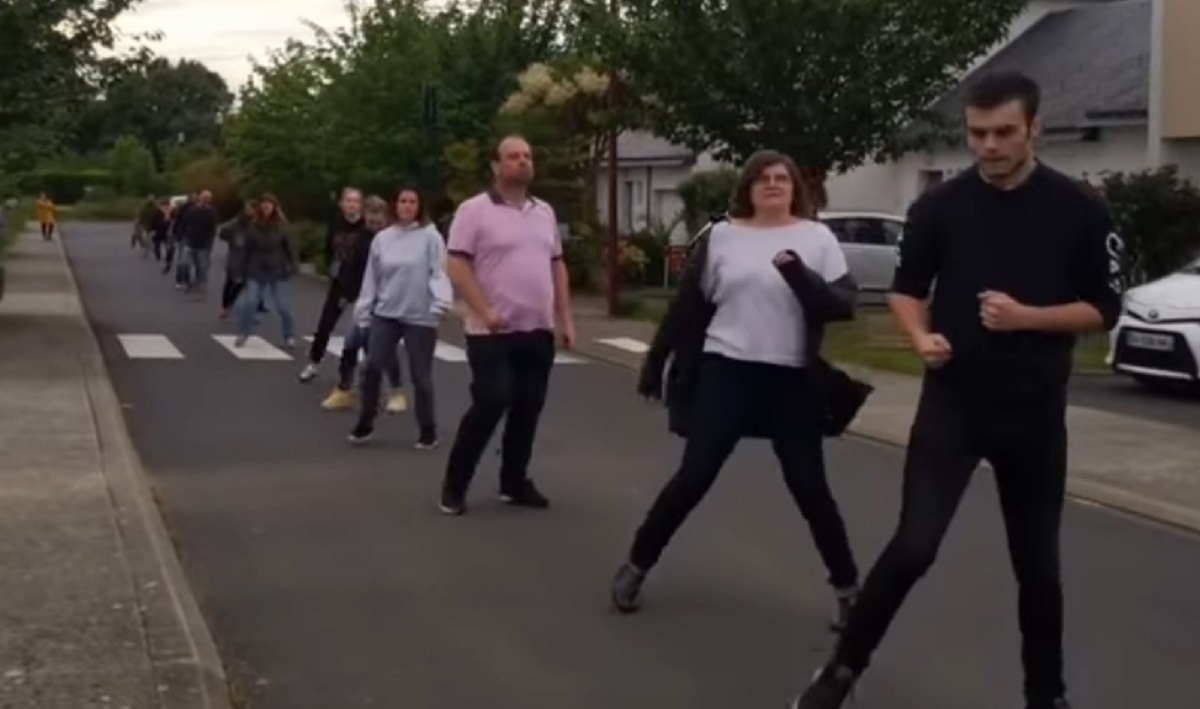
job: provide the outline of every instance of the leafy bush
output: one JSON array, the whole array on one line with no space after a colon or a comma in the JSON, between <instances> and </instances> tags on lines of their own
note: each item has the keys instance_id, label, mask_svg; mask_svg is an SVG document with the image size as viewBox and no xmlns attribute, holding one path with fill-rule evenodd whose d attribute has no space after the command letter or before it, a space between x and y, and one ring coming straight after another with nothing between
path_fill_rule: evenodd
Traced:
<instances>
[{"instance_id":1,"label":"leafy bush","mask_svg":"<svg viewBox=\"0 0 1200 709\"><path fill-rule=\"evenodd\" d=\"M25 227L26 223L33 217L32 203L26 200L16 202L15 206L0 205L0 221L4 222L0 230L0 260L2 260L5 253Z\"/></svg>"},{"instance_id":2,"label":"leafy bush","mask_svg":"<svg viewBox=\"0 0 1200 709\"><path fill-rule=\"evenodd\" d=\"M112 187L123 195L144 195L158 193L162 188L162 181L157 173L154 158L150 150L137 138L130 136L121 136L106 156L107 165L112 178Z\"/></svg>"},{"instance_id":3,"label":"leafy bush","mask_svg":"<svg viewBox=\"0 0 1200 709\"><path fill-rule=\"evenodd\" d=\"M320 275L328 275L328 265L325 261L324 249L326 233L326 227L316 222L301 220L290 224L288 230L291 240L297 251L297 256L301 263L312 263Z\"/></svg>"},{"instance_id":4,"label":"leafy bush","mask_svg":"<svg viewBox=\"0 0 1200 709\"><path fill-rule=\"evenodd\" d=\"M116 195L110 188L95 191L85 199L69 207L69 211L64 210L64 216L70 215L70 219L97 221L133 222L134 218L138 215L145 203L145 197L123 196Z\"/></svg>"},{"instance_id":5,"label":"leafy bush","mask_svg":"<svg viewBox=\"0 0 1200 709\"><path fill-rule=\"evenodd\" d=\"M92 188L111 187L113 183L112 175L107 170L91 169L46 169L27 173L18 179L18 188L22 194L32 195L44 192L56 203L62 205L73 204L84 198Z\"/></svg>"},{"instance_id":6,"label":"leafy bush","mask_svg":"<svg viewBox=\"0 0 1200 709\"><path fill-rule=\"evenodd\" d=\"M585 223L578 223L571 226L571 237L563 242L564 260L567 267L570 283L573 290L584 292L590 292L598 289L603 279L603 257L604 251L601 234L595 226Z\"/></svg>"},{"instance_id":7,"label":"leafy bush","mask_svg":"<svg viewBox=\"0 0 1200 709\"><path fill-rule=\"evenodd\" d=\"M212 192L214 205L221 218L230 218L241 210L241 184L242 180L240 172L228 159L221 157L206 157L184 166L177 174L178 187L187 192L206 190Z\"/></svg>"},{"instance_id":8,"label":"leafy bush","mask_svg":"<svg viewBox=\"0 0 1200 709\"><path fill-rule=\"evenodd\" d=\"M725 212L729 208L738 177L737 171L729 168L723 168L715 170L696 173L680 184L677 190L684 205L684 220L689 233L697 231L715 214Z\"/></svg>"},{"instance_id":9,"label":"leafy bush","mask_svg":"<svg viewBox=\"0 0 1200 709\"><path fill-rule=\"evenodd\" d=\"M1108 201L1116 229L1126 246L1126 277L1131 285L1153 280L1172 273L1200 254L1200 189L1180 176L1174 165L1158 169L1134 173L1118 173L1108 176L1103 183L1103 195Z\"/></svg>"}]
</instances>

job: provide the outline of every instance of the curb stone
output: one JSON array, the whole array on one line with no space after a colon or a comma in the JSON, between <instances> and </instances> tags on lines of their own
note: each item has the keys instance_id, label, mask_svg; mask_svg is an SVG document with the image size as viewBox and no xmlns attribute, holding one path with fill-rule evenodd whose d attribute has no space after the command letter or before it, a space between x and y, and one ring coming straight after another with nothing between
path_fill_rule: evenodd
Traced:
<instances>
[{"instance_id":1,"label":"curb stone","mask_svg":"<svg viewBox=\"0 0 1200 709\"><path fill-rule=\"evenodd\" d=\"M127 553L127 565L142 616L144 641L161 709L231 709L223 664L199 606L193 594L154 499L153 491L124 421L121 405L114 389L95 332L84 310L77 282L61 238L56 240L78 310L77 314L88 333L80 356L88 402L100 447L101 463L112 497L115 519Z\"/></svg>"},{"instance_id":2,"label":"curb stone","mask_svg":"<svg viewBox=\"0 0 1200 709\"><path fill-rule=\"evenodd\" d=\"M1078 471L1074 474L1069 474L1067 480L1067 496L1073 499L1109 508L1147 520L1181 529L1191 533L1200 533L1200 511L1153 498L1085 477L1086 471ZM907 425L904 437L883 433L855 422L848 429L847 435L863 440L904 449L907 445ZM576 347L574 352L585 357L636 372L639 365L631 363L631 358L640 362L641 356L619 355L588 346ZM839 364L852 374L860 377L869 376L871 370L853 365L847 366ZM981 467L990 470L985 462ZM1097 373L1086 376L1101 376Z\"/></svg>"}]
</instances>

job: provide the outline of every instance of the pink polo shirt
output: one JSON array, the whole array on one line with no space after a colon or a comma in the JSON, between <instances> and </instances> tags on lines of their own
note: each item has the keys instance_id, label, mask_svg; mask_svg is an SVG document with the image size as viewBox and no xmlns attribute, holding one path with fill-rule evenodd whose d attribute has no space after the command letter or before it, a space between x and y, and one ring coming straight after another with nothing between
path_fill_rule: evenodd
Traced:
<instances>
[{"instance_id":1,"label":"pink polo shirt","mask_svg":"<svg viewBox=\"0 0 1200 709\"><path fill-rule=\"evenodd\" d=\"M459 206L450 227L447 248L450 254L472 259L475 277L492 308L505 319L506 325L502 332L523 332L554 329L555 302L552 263L562 257L562 247L555 211L545 202L531 197L520 207L506 203L498 194L488 191L472 197ZM485 334L489 332L479 315L470 311L464 321L467 334Z\"/></svg>"}]
</instances>

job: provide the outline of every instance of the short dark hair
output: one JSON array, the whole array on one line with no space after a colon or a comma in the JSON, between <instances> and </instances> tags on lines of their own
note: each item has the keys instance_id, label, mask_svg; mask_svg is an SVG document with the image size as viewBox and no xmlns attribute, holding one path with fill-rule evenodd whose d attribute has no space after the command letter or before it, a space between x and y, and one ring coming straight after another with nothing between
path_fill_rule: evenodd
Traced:
<instances>
[{"instance_id":1,"label":"short dark hair","mask_svg":"<svg viewBox=\"0 0 1200 709\"><path fill-rule=\"evenodd\" d=\"M503 143L510 140L519 140L525 142L528 146L529 142L524 135L517 133L513 133L504 136L498 141L496 143L493 149L491 160L493 162L499 162L502 158L500 150Z\"/></svg>"},{"instance_id":2,"label":"short dark hair","mask_svg":"<svg viewBox=\"0 0 1200 709\"><path fill-rule=\"evenodd\" d=\"M965 107L989 110L1016 100L1022 105L1027 118L1031 120L1038 115L1040 109L1041 89L1035 81L1023 73L1015 71L1006 71L986 74L971 82L967 88L965 98Z\"/></svg>"},{"instance_id":3,"label":"short dark hair","mask_svg":"<svg viewBox=\"0 0 1200 709\"><path fill-rule=\"evenodd\" d=\"M794 216L813 220L816 216L809 188L795 162L785 154L772 150L762 150L752 155L742 168L735 187L729 216L736 218L749 218L754 216L755 209L751 199L752 187L765 170L776 165L784 165L793 183L793 194L790 212Z\"/></svg>"}]
</instances>

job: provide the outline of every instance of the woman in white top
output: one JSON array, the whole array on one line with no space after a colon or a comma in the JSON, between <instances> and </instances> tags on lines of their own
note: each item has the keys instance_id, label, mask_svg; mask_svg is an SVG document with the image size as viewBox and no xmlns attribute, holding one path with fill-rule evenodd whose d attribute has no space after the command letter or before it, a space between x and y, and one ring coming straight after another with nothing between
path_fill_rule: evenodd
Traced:
<instances>
[{"instance_id":1,"label":"woman in white top","mask_svg":"<svg viewBox=\"0 0 1200 709\"><path fill-rule=\"evenodd\" d=\"M770 439L787 486L809 526L836 593L838 612L832 626L840 630L856 593L858 573L841 516L827 483L823 454L820 340L825 322L852 317L855 288L837 240L827 227L809 217L814 213L793 161L778 152L766 151L752 156L741 173L729 222L717 224L693 252L676 296L647 356L638 390L646 397L659 398L668 354L675 360L667 393L672 430L688 439L679 469L663 489L637 531L629 556L613 580L612 601L620 612L637 610L642 582L676 531L708 491L741 437Z\"/></svg>"}]
</instances>

